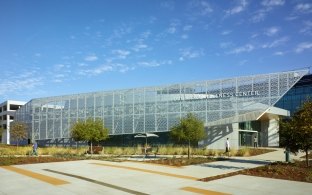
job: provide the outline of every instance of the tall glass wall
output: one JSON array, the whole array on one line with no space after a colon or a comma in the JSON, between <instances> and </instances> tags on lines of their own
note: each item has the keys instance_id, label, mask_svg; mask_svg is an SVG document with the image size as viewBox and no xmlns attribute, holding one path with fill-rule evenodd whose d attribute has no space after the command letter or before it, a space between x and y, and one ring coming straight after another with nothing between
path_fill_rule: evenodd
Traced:
<instances>
[{"instance_id":1,"label":"tall glass wall","mask_svg":"<svg viewBox=\"0 0 312 195\"><path fill-rule=\"evenodd\" d=\"M30 134L32 138L37 140L61 138L69 138L71 125L79 120L84 120L88 118L99 118L103 120L104 125L108 128L111 135L129 134L147 132L166 132L182 118L188 113L192 112L207 125L215 124L217 122L221 123L225 118L227 123L246 121L246 116L249 114L254 117L253 120L268 108L276 103L303 75L307 74L309 70L308 69L270 74L258 75L211 81L205 81L164 86L138 88L132 89L69 95L44 98L33 99L16 112L16 120L27 122L31 128Z\"/></svg>"},{"instance_id":2,"label":"tall glass wall","mask_svg":"<svg viewBox=\"0 0 312 195\"><path fill-rule=\"evenodd\" d=\"M312 74L304 76L304 77L292 88L276 103L276 107L279 107L284 109L289 110L291 115L301 107L304 102L308 99L312 100Z\"/></svg>"}]
</instances>

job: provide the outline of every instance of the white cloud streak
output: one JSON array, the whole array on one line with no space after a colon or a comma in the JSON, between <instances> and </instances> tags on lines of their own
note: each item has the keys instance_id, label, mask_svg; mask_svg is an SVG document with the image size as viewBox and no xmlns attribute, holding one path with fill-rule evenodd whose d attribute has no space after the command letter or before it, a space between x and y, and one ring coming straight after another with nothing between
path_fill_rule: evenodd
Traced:
<instances>
[{"instance_id":1,"label":"white cloud streak","mask_svg":"<svg viewBox=\"0 0 312 195\"><path fill-rule=\"evenodd\" d=\"M287 42L289 39L288 37L283 37L281 38L273 41L273 42L262 45L262 48L272 48L280 46Z\"/></svg>"},{"instance_id":2,"label":"white cloud streak","mask_svg":"<svg viewBox=\"0 0 312 195\"><path fill-rule=\"evenodd\" d=\"M296 48L295 47L295 52L298 53L300 53L304 51L305 50L311 49L312 47L312 42L303 42L299 44L298 44Z\"/></svg>"},{"instance_id":3,"label":"white cloud streak","mask_svg":"<svg viewBox=\"0 0 312 195\"><path fill-rule=\"evenodd\" d=\"M308 35L312 35L312 21L305 21L304 23L304 27L299 31L300 33Z\"/></svg>"},{"instance_id":4,"label":"white cloud streak","mask_svg":"<svg viewBox=\"0 0 312 195\"><path fill-rule=\"evenodd\" d=\"M161 61L151 60L153 61L143 61L138 63L139 66L148 67L157 67L163 65L168 65L172 64L172 61L171 60L167 60Z\"/></svg>"},{"instance_id":5,"label":"white cloud streak","mask_svg":"<svg viewBox=\"0 0 312 195\"><path fill-rule=\"evenodd\" d=\"M262 5L267 7L278 6L284 5L285 1L286 0L263 0L261 3Z\"/></svg>"},{"instance_id":6,"label":"white cloud streak","mask_svg":"<svg viewBox=\"0 0 312 195\"><path fill-rule=\"evenodd\" d=\"M283 6L285 4L285 0L263 0L261 3L261 5L264 7L256 11L253 15L250 20L255 23L263 21L266 17L275 7L279 6Z\"/></svg>"},{"instance_id":7,"label":"white cloud streak","mask_svg":"<svg viewBox=\"0 0 312 195\"><path fill-rule=\"evenodd\" d=\"M264 33L265 35L269 36L273 36L277 34L280 30L280 28L278 27L271 27L267 29L266 29Z\"/></svg>"},{"instance_id":8,"label":"white cloud streak","mask_svg":"<svg viewBox=\"0 0 312 195\"><path fill-rule=\"evenodd\" d=\"M254 46L250 44L246 44L246 45L239 47L236 48L229 52L227 53L230 54L238 54L246 52L250 52L254 50Z\"/></svg>"},{"instance_id":9,"label":"white cloud streak","mask_svg":"<svg viewBox=\"0 0 312 195\"><path fill-rule=\"evenodd\" d=\"M297 4L295 7L295 11L299 13L305 14L310 13L312 13L312 4L308 3L299 3L301 4Z\"/></svg>"},{"instance_id":10,"label":"white cloud streak","mask_svg":"<svg viewBox=\"0 0 312 195\"><path fill-rule=\"evenodd\" d=\"M9 93L14 93L25 92L26 90L30 90L40 86L44 84L42 77L38 76L38 73L35 71L31 71L27 72L24 72L19 75L15 75L8 78L1 80L0 78L0 95L5 95Z\"/></svg>"},{"instance_id":11,"label":"white cloud streak","mask_svg":"<svg viewBox=\"0 0 312 195\"><path fill-rule=\"evenodd\" d=\"M193 50L190 48L186 48L184 49L180 49L180 52L181 56L179 58L180 61L184 61L188 59L191 59L200 57L204 55L204 54L203 50Z\"/></svg>"},{"instance_id":12,"label":"white cloud streak","mask_svg":"<svg viewBox=\"0 0 312 195\"><path fill-rule=\"evenodd\" d=\"M88 55L90 56L86 56L84 59L84 60L90 62L99 60L97 59L99 58L95 55Z\"/></svg>"},{"instance_id":13,"label":"white cloud streak","mask_svg":"<svg viewBox=\"0 0 312 195\"><path fill-rule=\"evenodd\" d=\"M245 10L247 6L247 1L245 0L240 0L239 4L236 6L230 9L225 11L227 16L237 14Z\"/></svg>"},{"instance_id":14,"label":"white cloud streak","mask_svg":"<svg viewBox=\"0 0 312 195\"><path fill-rule=\"evenodd\" d=\"M119 50L113 50L112 53L118 57L116 58L122 59L126 59L127 57L131 52L130 51L118 49Z\"/></svg>"},{"instance_id":15,"label":"white cloud streak","mask_svg":"<svg viewBox=\"0 0 312 195\"><path fill-rule=\"evenodd\" d=\"M78 73L79 75L90 76L96 76L101 74L105 72L108 72L113 71L113 66L109 65L105 65L107 64L103 65L90 69L84 69L79 71Z\"/></svg>"}]
</instances>

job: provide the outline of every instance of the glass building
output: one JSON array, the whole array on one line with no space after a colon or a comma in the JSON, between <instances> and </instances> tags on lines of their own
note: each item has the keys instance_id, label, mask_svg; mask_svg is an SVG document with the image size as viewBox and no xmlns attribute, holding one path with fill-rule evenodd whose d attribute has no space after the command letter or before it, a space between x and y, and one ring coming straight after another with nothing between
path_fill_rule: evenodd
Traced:
<instances>
[{"instance_id":1,"label":"glass building","mask_svg":"<svg viewBox=\"0 0 312 195\"><path fill-rule=\"evenodd\" d=\"M32 141L36 140L44 144L51 144L60 142L65 143L71 143L70 128L75 122L89 118L100 118L108 129L111 137L123 135L130 137L137 133L150 132L165 134L169 132L171 127L178 123L180 119L190 113L194 114L205 123L208 138L198 143L209 148L223 148L226 137L230 138L232 147L236 148L243 145L250 145L252 138L257 137L261 146L278 146L278 120L280 115L287 116L289 111L274 106L304 75L308 74L309 69L292 71L248 76L226 79L202 81L161 86L137 88L131 89L78 94L32 99L16 112L15 120L26 122L29 127L29 137Z\"/></svg>"}]
</instances>

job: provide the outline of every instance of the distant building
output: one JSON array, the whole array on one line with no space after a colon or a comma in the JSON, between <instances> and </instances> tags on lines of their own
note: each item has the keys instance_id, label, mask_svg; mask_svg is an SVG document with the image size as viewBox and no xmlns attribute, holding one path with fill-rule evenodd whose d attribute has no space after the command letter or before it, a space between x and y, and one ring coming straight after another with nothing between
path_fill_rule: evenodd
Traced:
<instances>
[{"instance_id":1,"label":"distant building","mask_svg":"<svg viewBox=\"0 0 312 195\"><path fill-rule=\"evenodd\" d=\"M16 110L17 110L27 102L8 100L0 104L0 126L4 129L3 132L0 132L1 136L1 143L10 144L10 124L14 119L15 114Z\"/></svg>"}]
</instances>

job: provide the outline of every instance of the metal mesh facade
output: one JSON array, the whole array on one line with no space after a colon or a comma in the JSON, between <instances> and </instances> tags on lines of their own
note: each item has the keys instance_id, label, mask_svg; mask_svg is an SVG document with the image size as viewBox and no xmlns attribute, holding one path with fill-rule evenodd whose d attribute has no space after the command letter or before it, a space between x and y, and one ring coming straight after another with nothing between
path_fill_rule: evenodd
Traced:
<instances>
[{"instance_id":1,"label":"metal mesh facade","mask_svg":"<svg viewBox=\"0 0 312 195\"><path fill-rule=\"evenodd\" d=\"M33 99L16 112L15 120L19 121L23 121L29 124L31 138L37 140L64 138L70 138L70 126L78 120L84 120L88 118L101 118L106 126L109 130L110 135L129 134L145 132L162 132L167 131L188 113L192 112L207 125L215 125L246 121L255 119L276 103L285 93L310 70L307 69L293 71L241 77L219 80L194 82L164 86L139 88L124 90L109 91Z\"/></svg>"}]
</instances>

